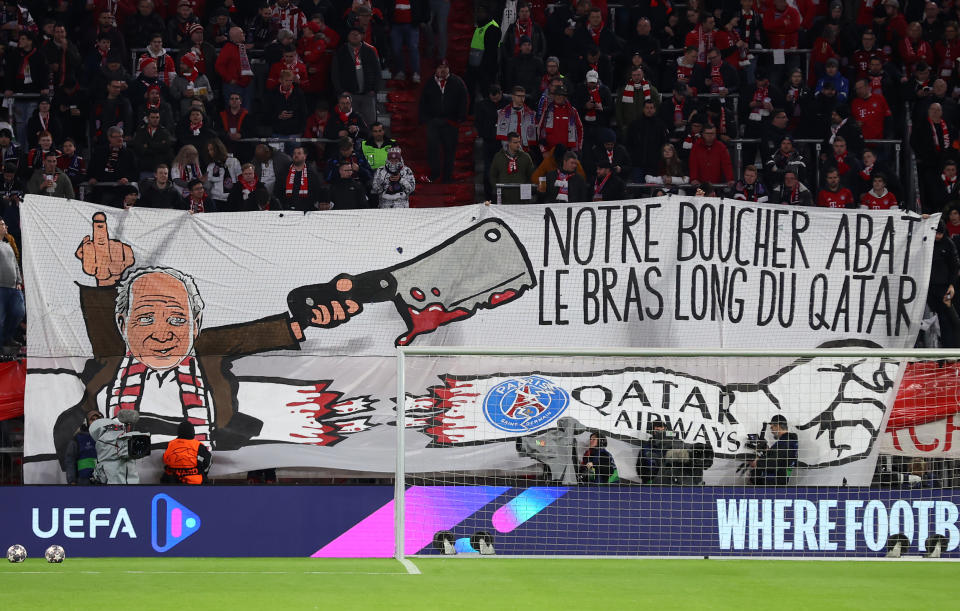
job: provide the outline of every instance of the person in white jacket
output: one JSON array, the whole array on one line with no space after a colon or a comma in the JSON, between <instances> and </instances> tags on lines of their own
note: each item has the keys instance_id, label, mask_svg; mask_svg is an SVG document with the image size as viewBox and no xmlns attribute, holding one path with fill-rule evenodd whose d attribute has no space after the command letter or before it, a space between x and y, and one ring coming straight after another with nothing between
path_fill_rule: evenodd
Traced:
<instances>
[{"instance_id":1,"label":"person in white jacket","mask_svg":"<svg viewBox=\"0 0 960 611\"><path fill-rule=\"evenodd\" d=\"M211 199L215 202L220 210L221 204L225 204L233 185L238 181L241 171L241 163L228 152L224 144L220 139L215 138L207 142L208 154L212 161L206 168L204 186Z\"/></svg>"},{"instance_id":2,"label":"person in white jacket","mask_svg":"<svg viewBox=\"0 0 960 611\"><path fill-rule=\"evenodd\" d=\"M403 163L400 147L393 147L388 150L386 164L377 170L374 176L372 188L373 193L379 194L379 208L409 208L409 197L415 190L415 177L413 171Z\"/></svg>"}]
</instances>

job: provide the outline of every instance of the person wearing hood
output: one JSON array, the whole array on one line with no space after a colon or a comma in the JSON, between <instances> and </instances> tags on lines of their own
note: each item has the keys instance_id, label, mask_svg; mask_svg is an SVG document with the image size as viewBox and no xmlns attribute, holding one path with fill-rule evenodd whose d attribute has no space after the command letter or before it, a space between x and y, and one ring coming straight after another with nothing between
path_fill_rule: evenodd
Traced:
<instances>
[{"instance_id":1,"label":"person wearing hood","mask_svg":"<svg viewBox=\"0 0 960 611\"><path fill-rule=\"evenodd\" d=\"M611 173L619 178L624 179L630 175L632 171L630 156L625 146L618 144L616 135L613 129L605 128L597 131L597 138L598 144L592 149L590 158L586 160L590 174L595 175L602 161L607 161L610 165Z\"/></svg>"},{"instance_id":2,"label":"person wearing hood","mask_svg":"<svg viewBox=\"0 0 960 611\"><path fill-rule=\"evenodd\" d=\"M416 184L415 177L412 169L405 165L399 147L394 146L388 149L386 160L383 166L377 169L373 179L372 190L373 194L379 195L379 208L409 208L409 197L414 192Z\"/></svg>"},{"instance_id":3,"label":"person wearing hood","mask_svg":"<svg viewBox=\"0 0 960 611\"><path fill-rule=\"evenodd\" d=\"M173 81L170 87L170 94L174 101L179 101L179 107L181 116L190 111L192 100L202 100L205 106L213 101L214 97L213 90L207 76L200 73L197 67L199 59L193 52L187 52L180 59L180 71Z\"/></svg>"},{"instance_id":4,"label":"person wearing hood","mask_svg":"<svg viewBox=\"0 0 960 611\"><path fill-rule=\"evenodd\" d=\"M175 484L198 485L203 484L212 459L211 451L200 441L196 439L195 426L188 420L182 420L178 426L178 436L169 442L163 455L164 473L160 480L162 484Z\"/></svg>"}]
</instances>

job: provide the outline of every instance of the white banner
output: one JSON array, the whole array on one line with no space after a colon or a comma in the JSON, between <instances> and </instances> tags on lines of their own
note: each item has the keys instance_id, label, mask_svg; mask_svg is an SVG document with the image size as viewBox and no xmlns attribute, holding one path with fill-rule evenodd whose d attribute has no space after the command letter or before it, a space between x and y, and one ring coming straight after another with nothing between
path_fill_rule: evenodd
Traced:
<instances>
[{"instance_id":1,"label":"white banner","mask_svg":"<svg viewBox=\"0 0 960 611\"><path fill-rule=\"evenodd\" d=\"M656 198L593 206L468 206L446 209L192 215L167 210L118 210L31 196L22 208L30 356L26 401L28 482L48 483L58 478L54 455L61 452L88 410L139 409L142 424L160 445L173 435L178 421L190 417L202 439L215 449L214 474L291 466L374 472L392 471L395 376L395 345L555 347L664 346L672 347L811 348L831 342L858 341L886 347L912 346L923 310L936 219L909 214L802 209L701 198ZM689 440L705 434L719 455L738 455L730 439L757 432L776 408L775 400L739 389L732 422L718 421L733 384L756 384L789 367L794 391L811 379L787 361L750 374L725 366L702 371L690 363L674 366L669 374L678 394L702 377L702 405L663 407L653 366L596 378L589 366L572 363L548 382L571 395L567 416L609 433L617 462L630 463L652 413L671 416ZM461 469L520 468L533 464L515 452L512 439L556 426L546 420L519 433L492 429L478 403L470 408L478 428L469 444L444 443L417 423L411 423L408 466L426 471L441 463ZM872 469L873 442L886 423L891 387L871 383L856 387L881 405L858 431L835 431L801 444L802 461L820 480L838 464L842 473ZM524 377L538 372L489 362L453 359L408 377L410 397L427 397L438 377L490 376L505 371ZM626 389L636 377L651 405L629 406L629 426L614 408L602 415L592 394L573 402L573 390L591 381ZM823 384L815 402L799 402L792 424L827 431L817 416L850 407L831 405L844 384ZM869 361L859 365L895 384L898 376L892 364ZM480 394L514 377L487 377ZM143 461L147 482L157 469L157 457Z\"/></svg>"}]
</instances>

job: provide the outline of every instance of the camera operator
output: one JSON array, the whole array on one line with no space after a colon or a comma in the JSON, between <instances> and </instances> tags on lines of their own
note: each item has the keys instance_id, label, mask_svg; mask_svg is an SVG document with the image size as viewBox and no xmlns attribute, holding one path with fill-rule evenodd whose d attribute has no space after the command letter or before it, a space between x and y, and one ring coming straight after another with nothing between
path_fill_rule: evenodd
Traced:
<instances>
[{"instance_id":1,"label":"camera operator","mask_svg":"<svg viewBox=\"0 0 960 611\"><path fill-rule=\"evenodd\" d=\"M136 459L149 455L149 434L128 432L128 425L134 424L139 414L133 410L119 410L118 417L108 419L96 411L90 412L87 417L90 437L95 441L97 456L97 463L92 480L101 484L139 484L139 474Z\"/></svg>"},{"instance_id":2,"label":"camera operator","mask_svg":"<svg viewBox=\"0 0 960 611\"><path fill-rule=\"evenodd\" d=\"M161 483L168 484L181 484L196 485L203 484L206 480L206 475L211 462L211 454L208 448L197 440L194 425L187 420L183 420L178 426L178 436L169 442L163 456L164 474L161 478Z\"/></svg>"},{"instance_id":3,"label":"camera operator","mask_svg":"<svg viewBox=\"0 0 960 611\"><path fill-rule=\"evenodd\" d=\"M595 432L590 435L588 447L583 456L579 466L579 482L587 484L607 484L616 483L619 479L615 462L612 456L606 449L606 438Z\"/></svg>"},{"instance_id":4,"label":"camera operator","mask_svg":"<svg viewBox=\"0 0 960 611\"><path fill-rule=\"evenodd\" d=\"M652 484L655 477L660 471L664 457L665 450L658 441L662 438L665 430L665 426L663 421L656 421L652 423L652 428L649 439L642 441L637 458L636 471L643 484Z\"/></svg>"},{"instance_id":5,"label":"camera operator","mask_svg":"<svg viewBox=\"0 0 960 611\"><path fill-rule=\"evenodd\" d=\"M797 466L798 452L798 436L794 433L788 432L788 424L785 417L779 414L772 417L769 424L771 433L775 440L769 448L764 448L765 443L758 445L757 457L749 464L753 469L750 479L750 484L777 486L787 485L793 470Z\"/></svg>"}]
</instances>

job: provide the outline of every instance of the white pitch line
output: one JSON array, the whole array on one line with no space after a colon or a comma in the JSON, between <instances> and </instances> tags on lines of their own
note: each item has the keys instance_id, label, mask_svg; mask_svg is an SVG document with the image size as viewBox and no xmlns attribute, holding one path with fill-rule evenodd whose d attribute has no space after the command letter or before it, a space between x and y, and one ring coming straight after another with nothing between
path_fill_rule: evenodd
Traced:
<instances>
[{"instance_id":1,"label":"white pitch line","mask_svg":"<svg viewBox=\"0 0 960 611\"><path fill-rule=\"evenodd\" d=\"M375 572L353 571L219 571L136 571L130 570L113 573L107 572L107 574L152 575L189 575L193 574L216 575L294 575L302 574L307 575L400 575L419 574L419 570L414 566L412 572L409 568L407 572ZM103 574L103 572L93 571L62 571L58 570L42 571L18 571L0 572L0 577L7 575L52 575L75 574Z\"/></svg>"},{"instance_id":2,"label":"white pitch line","mask_svg":"<svg viewBox=\"0 0 960 611\"><path fill-rule=\"evenodd\" d=\"M404 557L399 559L400 563L406 568L408 574L415 575L420 575L421 572L417 566L409 559Z\"/></svg>"}]
</instances>

